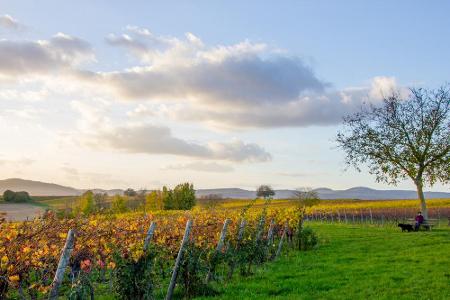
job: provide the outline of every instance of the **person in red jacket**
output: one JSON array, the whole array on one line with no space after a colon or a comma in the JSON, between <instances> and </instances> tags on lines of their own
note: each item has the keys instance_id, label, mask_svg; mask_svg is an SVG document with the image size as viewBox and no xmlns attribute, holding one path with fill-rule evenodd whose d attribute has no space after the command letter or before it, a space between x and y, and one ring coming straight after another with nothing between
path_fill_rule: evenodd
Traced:
<instances>
[{"instance_id":1,"label":"person in red jacket","mask_svg":"<svg viewBox=\"0 0 450 300\"><path fill-rule=\"evenodd\" d=\"M420 211L419 211L416 217L415 218L415 230L418 231L420 226L424 221L424 217L422 215Z\"/></svg>"}]
</instances>

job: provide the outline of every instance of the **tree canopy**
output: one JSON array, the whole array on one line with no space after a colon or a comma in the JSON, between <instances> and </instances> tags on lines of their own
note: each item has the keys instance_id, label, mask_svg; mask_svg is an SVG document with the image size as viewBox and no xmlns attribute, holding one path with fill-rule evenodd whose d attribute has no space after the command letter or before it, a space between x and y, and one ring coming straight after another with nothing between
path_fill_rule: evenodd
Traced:
<instances>
[{"instance_id":1,"label":"tree canopy","mask_svg":"<svg viewBox=\"0 0 450 300\"><path fill-rule=\"evenodd\" d=\"M355 114L348 116L344 119L344 130L337 134L338 145L346 154L346 163L360 171L360 165L367 165L370 173L376 176L377 181L396 185L400 180L411 179L416 186L423 213L427 219L427 210L423 190L424 185L433 186L437 181L445 184L450 182L450 86L446 85L436 90L431 90L420 88L412 88L406 97L399 92L394 92L383 100L382 105L368 105Z\"/></svg>"},{"instance_id":2,"label":"tree canopy","mask_svg":"<svg viewBox=\"0 0 450 300\"><path fill-rule=\"evenodd\" d=\"M31 201L31 198L28 192L24 191L15 192L10 190L5 190L3 194L3 200L6 202L12 202L16 203L27 202Z\"/></svg>"},{"instance_id":3,"label":"tree canopy","mask_svg":"<svg viewBox=\"0 0 450 300\"><path fill-rule=\"evenodd\" d=\"M268 185L261 185L257 188L256 193L257 197L261 197L265 199L273 197L275 195L275 191Z\"/></svg>"},{"instance_id":4,"label":"tree canopy","mask_svg":"<svg viewBox=\"0 0 450 300\"><path fill-rule=\"evenodd\" d=\"M137 192L133 189L131 188L129 188L124 191L124 195L127 196L132 197L137 196Z\"/></svg>"},{"instance_id":5,"label":"tree canopy","mask_svg":"<svg viewBox=\"0 0 450 300\"><path fill-rule=\"evenodd\" d=\"M188 210L192 208L196 205L196 201L195 190L193 184L187 183L177 185L173 190L165 186L164 186L162 190L156 190L149 193L146 197L147 206L151 209L180 210Z\"/></svg>"}]
</instances>

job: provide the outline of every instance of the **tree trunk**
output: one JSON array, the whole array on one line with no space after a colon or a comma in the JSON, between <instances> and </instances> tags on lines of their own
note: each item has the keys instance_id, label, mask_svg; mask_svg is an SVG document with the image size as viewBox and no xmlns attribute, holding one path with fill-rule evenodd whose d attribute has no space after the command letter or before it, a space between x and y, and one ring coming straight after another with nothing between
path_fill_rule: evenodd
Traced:
<instances>
[{"instance_id":1,"label":"tree trunk","mask_svg":"<svg viewBox=\"0 0 450 300\"><path fill-rule=\"evenodd\" d=\"M422 179L417 179L414 181L417 189L418 197L420 201L422 214L425 220L429 219L428 218L428 212L427 208L423 191L423 184Z\"/></svg>"}]
</instances>

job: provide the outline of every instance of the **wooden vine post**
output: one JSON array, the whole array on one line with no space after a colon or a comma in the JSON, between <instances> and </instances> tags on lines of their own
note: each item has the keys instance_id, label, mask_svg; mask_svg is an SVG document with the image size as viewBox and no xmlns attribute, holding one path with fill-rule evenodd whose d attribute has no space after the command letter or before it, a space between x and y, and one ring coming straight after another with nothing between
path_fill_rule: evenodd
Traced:
<instances>
[{"instance_id":1,"label":"wooden vine post","mask_svg":"<svg viewBox=\"0 0 450 300\"><path fill-rule=\"evenodd\" d=\"M58 291L63 279L66 268L70 260L71 254L73 250L74 246L74 242L75 236L74 230L70 229L68 232L65 244L61 254L57 269L55 273L55 276L51 285L51 290L49 296L49 300L54 300L58 299Z\"/></svg>"},{"instance_id":2,"label":"wooden vine post","mask_svg":"<svg viewBox=\"0 0 450 300\"><path fill-rule=\"evenodd\" d=\"M172 274L169 286L167 291L166 300L171 300L173 295L173 293L175 286L180 264L184 253L184 249L186 244L188 241L190 233L192 226L192 220L188 220L186 226L184 236L182 241L180 247L175 263Z\"/></svg>"},{"instance_id":3,"label":"wooden vine post","mask_svg":"<svg viewBox=\"0 0 450 300\"><path fill-rule=\"evenodd\" d=\"M223 226L219 239L216 249L215 253L212 260L213 262L211 265L206 277L206 283L208 283L211 279L214 273L215 269L215 260L220 253L223 247L225 238L226 236L228 226L231 220L230 219L226 219Z\"/></svg>"},{"instance_id":4,"label":"wooden vine post","mask_svg":"<svg viewBox=\"0 0 450 300\"><path fill-rule=\"evenodd\" d=\"M260 239L264 228L265 222L265 217L263 216L261 216L260 221L258 225L257 232L255 239L255 243L257 243Z\"/></svg>"},{"instance_id":5,"label":"wooden vine post","mask_svg":"<svg viewBox=\"0 0 450 300\"><path fill-rule=\"evenodd\" d=\"M437 227L440 228L441 218L440 211L439 207L437 208L438 214L438 223Z\"/></svg>"},{"instance_id":6,"label":"wooden vine post","mask_svg":"<svg viewBox=\"0 0 450 300\"><path fill-rule=\"evenodd\" d=\"M283 233L279 242L278 248L274 258L275 259L280 255L282 248L284 239L285 239L287 233L288 227L288 222L286 222L283 232Z\"/></svg>"},{"instance_id":7,"label":"wooden vine post","mask_svg":"<svg viewBox=\"0 0 450 300\"><path fill-rule=\"evenodd\" d=\"M260 240L264 229L265 223L265 215L262 215L259 222L257 229L256 236L255 235L254 245L257 246ZM247 269L247 274L250 274L252 263L253 262L255 258L251 258L248 262Z\"/></svg>"},{"instance_id":8,"label":"wooden vine post","mask_svg":"<svg viewBox=\"0 0 450 300\"><path fill-rule=\"evenodd\" d=\"M147 234L144 243L144 250L145 254L147 252L153 236L154 232L156 228L156 222L151 222L151 223L147 232Z\"/></svg>"},{"instance_id":9,"label":"wooden vine post","mask_svg":"<svg viewBox=\"0 0 450 300\"><path fill-rule=\"evenodd\" d=\"M240 248L241 242L243 238L246 222L243 218L240 224L236 241L236 246L235 250L238 251ZM227 278L229 280L232 278L235 267L235 260L233 257L231 264L229 272Z\"/></svg>"},{"instance_id":10,"label":"wooden vine post","mask_svg":"<svg viewBox=\"0 0 450 300\"><path fill-rule=\"evenodd\" d=\"M272 244L273 235L274 231L274 220L272 219L270 223L270 224L267 237L267 243L265 257L268 257L269 252L271 244Z\"/></svg>"}]
</instances>

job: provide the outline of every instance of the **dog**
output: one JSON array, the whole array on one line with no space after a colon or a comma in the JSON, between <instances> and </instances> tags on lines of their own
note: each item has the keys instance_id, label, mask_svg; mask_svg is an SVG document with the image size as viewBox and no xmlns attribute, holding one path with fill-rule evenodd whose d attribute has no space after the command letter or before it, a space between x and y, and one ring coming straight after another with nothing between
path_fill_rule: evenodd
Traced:
<instances>
[{"instance_id":1,"label":"dog","mask_svg":"<svg viewBox=\"0 0 450 300\"><path fill-rule=\"evenodd\" d=\"M409 224L407 224L399 223L398 226L399 227L402 229L402 232L407 231L409 232L414 231L413 225Z\"/></svg>"}]
</instances>

